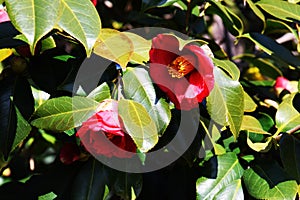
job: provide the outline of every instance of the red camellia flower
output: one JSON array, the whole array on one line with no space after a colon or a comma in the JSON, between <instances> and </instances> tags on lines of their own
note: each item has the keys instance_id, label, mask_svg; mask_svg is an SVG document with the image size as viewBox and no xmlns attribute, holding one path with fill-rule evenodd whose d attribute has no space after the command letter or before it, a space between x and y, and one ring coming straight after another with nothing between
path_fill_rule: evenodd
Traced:
<instances>
[{"instance_id":1,"label":"red camellia flower","mask_svg":"<svg viewBox=\"0 0 300 200\"><path fill-rule=\"evenodd\" d=\"M209 58L201 47L193 44L188 44L183 47L181 51L179 48L179 42L176 37L168 34L158 34L152 41L152 46L149 54L150 56L150 76L160 89L166 93L169 98L175 105L176 109L189 110L198 107L198 103L208 96L214 85L213 64L210 58Z\"/></svg>"},{"instance_id":2,"label":"red camellia flower","mask_svg":"<svg viewBox=\"0 0 300 200\"><path fill-rule=\"evenodd\" d=\"M110 99L101 102L99 107L100 111L95 114L82 124L82 127L78 131L76 135L80 137L83 144L88 151L95 156L99 155L103 155L107 157L111 157L128 158L132 157L132 152L135 153L137 148L131 137L125 132L123 127L121 123L121 120L118 114L118 101Z\"/></svg>"}]
</instances>

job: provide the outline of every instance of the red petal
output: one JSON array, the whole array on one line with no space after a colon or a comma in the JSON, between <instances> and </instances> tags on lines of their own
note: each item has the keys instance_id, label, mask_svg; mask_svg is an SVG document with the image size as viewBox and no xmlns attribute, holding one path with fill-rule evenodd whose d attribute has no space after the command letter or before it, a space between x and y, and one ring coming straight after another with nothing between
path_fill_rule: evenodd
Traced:
<instances>
[{"instance_id":1,"label":"red petal","mask_svg":"<svg viewBox=\"0 0 300 200\"><path fill-rule=\"evenodd\" d=\"M202 48L198 46L194 45L186 45L183 50L194 54L195 55L197 59L197 63L198 63L195 67L198 72L202 77L209 91L210 91L213 89L214 85L214 79L213 70L214 66L211 59L207 56Z\"/></svg>"},{"instance_id":2,"label":"red petal","mask_svg":"<svg viewBox=\"0 0 300 200\"><path fill-rule=\"evenodd\" d=\"M157 63L168 66L179 54L179 43L175 36L163 34L160 34L156 36L158 37L153 38L152 41L152 45L151 49L149 53L150 59L150 63Z\"/></svg>"}]
</instances>

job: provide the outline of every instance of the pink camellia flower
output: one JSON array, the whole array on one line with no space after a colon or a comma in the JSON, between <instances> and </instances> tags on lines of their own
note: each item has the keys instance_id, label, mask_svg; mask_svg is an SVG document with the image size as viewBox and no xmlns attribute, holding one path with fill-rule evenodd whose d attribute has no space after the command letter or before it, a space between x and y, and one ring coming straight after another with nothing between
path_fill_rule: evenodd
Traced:
<instances>
[{"instance_id":1,"label":"pink camellia flower","mask_svg":"<svg viewBox=\"0 0 300 200\"><path fill-rule=\"evenodd\" d=\"M124 128L122 125L121 120L118 114L118 101L110 99L101 102L99 107L100 111L95 114L82 124L82 127L78 131L76 135L80 137L83 144L88 151L95 156L99 155L103 155L107 157L111 157L128 158L132 157L132 152L135 153L137 148L131 137L126 133Z\"/></svg>"},{"instance_id":2,"label":"pink camellia flower","mask_svg":"<svg viewBox=\"0 0 300 200\"><path fill-rule=\"evenodd\" d=\"M7 12L3 9L0 8L0 23L8 21L10 21L10 19Z\"/></svg>"},{"instance_id":3,"label":"pink camellia flower","mask_svg":"<svg viewBox=\"0 0 300 200\"><path fill-rule=\"evenodd\" d=\"M97 4L97 0L91 0L95 7Z\"/></svg>"},{"instance_id":4,"label":"pink camellia flower","mask_svg":"<svg viewBox=\"0 0 300 200\"><path fill-rule=\"evenodd\" d=\"M152 41L152 46L149 53L150 59L150 76L160 89L166 93L169 98L174 104L177 109L188 110L198 107L198 103L202 101L205 97L207 97L214 86L213 64L210 58L209 58L201 47L193 44L188 44L183 47L181 51L179 48L179 42L176 37L168 34L158 34Z\"/></svg>"},{"instance_id":5,"label":"pink camellia flower","mask_svg":"<svg viewBox=\"0 0 300 200\"><path fill-rule=\"evenodd\" d=\"M290 91L288 92L293 92L293 86L291 84L289 80L282 76L278 77L277 78L274 86L276 90L278 90L282 91L284 89Z\"/></svg>"}]
</instances>

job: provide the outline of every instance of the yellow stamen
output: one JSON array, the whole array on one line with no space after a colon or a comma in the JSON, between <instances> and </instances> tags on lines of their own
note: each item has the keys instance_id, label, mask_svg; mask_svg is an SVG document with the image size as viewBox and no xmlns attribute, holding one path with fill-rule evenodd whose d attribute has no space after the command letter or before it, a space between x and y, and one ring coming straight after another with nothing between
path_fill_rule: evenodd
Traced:
<instances>
[{"instance_id":1,"label":"yellow stamen","mask_svg":"<svg viewBox=\"0 0 300 200\"><path fill-rule=\"evenodd\" d=\"M176 58L171 64L167 66L169 74L173 77L171 78L181 78L188 74L189 73L194 69L194 66L186 59L190 57L191 56L184 56L186 57L180 56Z\"/></svg>"}]
</instances>

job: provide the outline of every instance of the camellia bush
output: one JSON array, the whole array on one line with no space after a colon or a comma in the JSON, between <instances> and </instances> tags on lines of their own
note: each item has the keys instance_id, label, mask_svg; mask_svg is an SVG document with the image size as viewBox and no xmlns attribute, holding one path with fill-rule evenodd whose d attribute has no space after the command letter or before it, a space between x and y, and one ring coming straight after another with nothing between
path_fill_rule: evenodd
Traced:
<instances>
[{"instance_id":1,"label":"camellia bush","mask_svg":"<svg viewBox=\"0 0 300 200\"><path fill-rule=\"evenodd\" d=\"M0 199L16 199L111 200L198 199L295 199L299 198L300 170L300 83L300 41L300 5L298 0L133 0L54 0L50 1L14 0L1 0L0 12Z\"/></svg>"}]
</instances>

